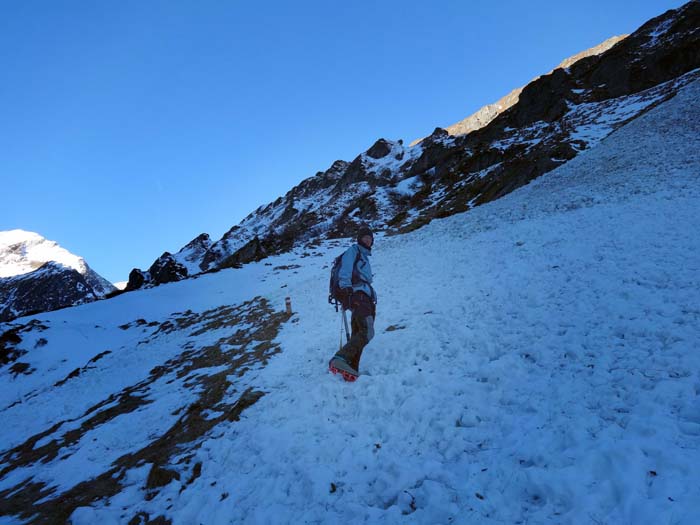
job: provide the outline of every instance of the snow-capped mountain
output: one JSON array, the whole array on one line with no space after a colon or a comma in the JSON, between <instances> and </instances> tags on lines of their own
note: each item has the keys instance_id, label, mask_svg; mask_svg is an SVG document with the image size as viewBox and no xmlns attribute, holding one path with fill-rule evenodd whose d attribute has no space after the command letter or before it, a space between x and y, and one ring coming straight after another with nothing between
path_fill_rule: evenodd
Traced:
<instances>
[{"instance_id":1,"label":"snow-capped mountain","mask_svg":"<svg viewBox=\"0 0 700 525\"><path fill-rule=\"evenodd\" d=\"M0 524L88 524L379 523L696 524L700 505L700 316L700 79L680 86L673 96L594 143L572 160L501 198L401 235L378 235L371 257L379 299L375 338L364 351L358 382L348 384L327 372L327 361L338 346L342 321L326 301L329 265L352 239L325 240L250 264L0 326ZM292 299L293 315L284 312L286 296Z\"/></svg>"},{"instance_id":2,"label":"snow-capped mountain","mask_svg":"<svg viewBox=\"0 0 700 525\"><path fill-rule=\"evenodd\" d=\"M48 240L35 233L21 230L0 231L0 321L7 320L32 312L45 311L99 299L116 290L113 285L90 268L84 260L63 248L53 241Z\"/></svg>"},{"instance_id":3,"label":"snow-capped mountain","mask_svg":"<svg viewBox=\"0 0 700 525\"><path fill-rule=\"evenodd\" d=\"M180 280L196 273L234 267L302 246L351 235L362 222L389 234L404 233L427 225L432 220L465 211L501 197L576 157L627 123L674 96L684 86L700 77L700 2L694 1L653 19L625 38L616 38L564 62L560 67L511 94L507 109L485 110L478 125L452 127L452 134L440 128L414 146L405 146L403 142L381 139L351 162L336 161L329 169L307 179L275 201L254 211L217 241L205 246L185 264L166 252L148 271L136 269L131 273L127 290Z\"/></svg>"}]
</instances>

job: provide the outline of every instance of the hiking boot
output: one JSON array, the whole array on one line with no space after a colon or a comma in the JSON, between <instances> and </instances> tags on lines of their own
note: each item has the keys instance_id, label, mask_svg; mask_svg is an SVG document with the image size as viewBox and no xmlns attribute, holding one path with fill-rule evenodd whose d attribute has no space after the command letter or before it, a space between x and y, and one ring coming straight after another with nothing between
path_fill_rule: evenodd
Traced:
<instances>
[{"instance_id":1,"label":"hiking boot","mask_svg":"<svg viewBox=\"0 0 700 525\"><path fill-rule=\"evenodd\" d=\"M345 378L346 374L352 376L355 378L359 375L358 371L351 366L342 356L335 355L329 362L329 369L334 373L341 372Z\"/></svg>"}]
</instances>

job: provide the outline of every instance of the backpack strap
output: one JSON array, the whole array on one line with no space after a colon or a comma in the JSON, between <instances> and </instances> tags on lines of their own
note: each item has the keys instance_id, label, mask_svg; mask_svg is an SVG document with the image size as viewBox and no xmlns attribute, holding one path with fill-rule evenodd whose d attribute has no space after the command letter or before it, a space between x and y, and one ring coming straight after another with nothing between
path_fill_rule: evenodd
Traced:
<instances>
[{"instance_id":1,"label":"backpack strap","mask_svg":"<svg viewBox=\"0 0 700 525\"><path fill-rule=\"evenodd\" d=\"M352 284L355 284L356 280L358 282L364 282L359 277L359 275L356 279L356 267L358 263L361 258L361 253L359 248L358 246L356 257L354 262L352 271L351 280Z\"/></svg>"}]
</instances>

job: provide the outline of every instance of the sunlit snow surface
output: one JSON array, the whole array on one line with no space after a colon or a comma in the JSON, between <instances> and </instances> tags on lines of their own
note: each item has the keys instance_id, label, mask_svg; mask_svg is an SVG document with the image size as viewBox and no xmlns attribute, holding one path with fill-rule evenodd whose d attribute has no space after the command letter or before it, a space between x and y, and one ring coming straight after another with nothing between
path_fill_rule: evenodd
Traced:
<instances>
[{"instance_id":1,"label":"sunlit snow surface","mask_svg":"<svg viewBox=\"0 0 700 525\"><path fill-rule=\"evenodd\" d=\"M218 424L193 451L202 473L189 484L191 467L172 458L170 468L183 473L147 501L145 487L149 464L126 472L121 493L75 510L72 524L127 523L140 512L168 518L173 524L284 523L668 523L693 524L700 514L700 249L700 84L694 81L673 98L619 130L563 166L502 199L433 223L409 235L377 238L372 259L379 299L375 338L364 352L358 381L350 385L327 373L326 363L339 344L341 319L326 302L328 264L348 243L327 243L246 266L39 317L49 328L22 341L29 352L21 358L36 370L14 378L5 367L0 370L0 448L6 450L62 420L78 425L86 408L144 379L152 368L177 355L189 341L219 337L224 329L196 337L179 330L138 346L148 327L119 329L137 319L162 322L174 313L239 304L260 294L280 311L289 295L295 312L276 339L282 351L267 364L231 381L238 391L253 386L266 394L237 420ZM188 406L193 395L182 380L153 383L146 406L97 428L51 463L27 465L0 478L0 493L29 477L63 488L109 468L115 454L137 449L171 423L175 405ZM107 348L112 352L62 387L53 384ZM0 524L19 523L17 518L3 517ZM38 336L49 343L34 349Z\"/></svg>"},{"instance_id":2,"label":"sunlit snow surface","mask_svg":"<svg viewBox=\"0 0 700 525\"><path fill-rule=\"evenodd\" d=\"M9 277L29 273L49 261L54 261L76 270L82 273L86 273L85 262L81 258L69 252L54 242L46 239L35 233L21 230L0 231L0 277Z\"/></svg>"}]
</instances>

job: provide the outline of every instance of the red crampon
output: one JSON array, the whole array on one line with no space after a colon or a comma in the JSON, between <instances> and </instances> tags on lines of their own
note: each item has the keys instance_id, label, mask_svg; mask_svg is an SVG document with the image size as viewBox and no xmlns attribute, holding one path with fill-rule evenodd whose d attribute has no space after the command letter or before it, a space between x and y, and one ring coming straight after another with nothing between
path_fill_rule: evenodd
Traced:
<instances>
[{"instance_id":1,"label":"red crampon","mask_svg":"<svg viewBox=\"0 0 700 525\"><path fill-rule=\"evenodd\" d=\"M359 377L355 375L348 372L344 370L339 369L329 364L329 371L335 375L336 374L341 374L341 375L345 381L349 382L353 382Z\"/></svg>"}]
</instances>

